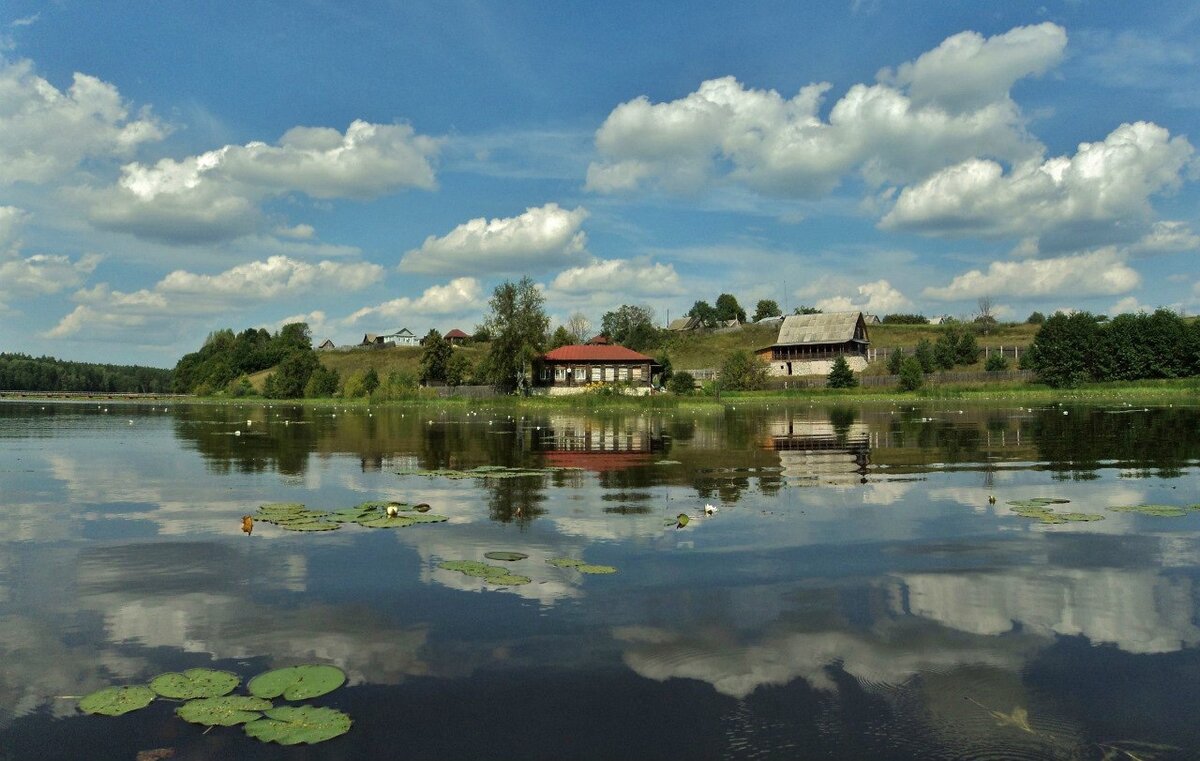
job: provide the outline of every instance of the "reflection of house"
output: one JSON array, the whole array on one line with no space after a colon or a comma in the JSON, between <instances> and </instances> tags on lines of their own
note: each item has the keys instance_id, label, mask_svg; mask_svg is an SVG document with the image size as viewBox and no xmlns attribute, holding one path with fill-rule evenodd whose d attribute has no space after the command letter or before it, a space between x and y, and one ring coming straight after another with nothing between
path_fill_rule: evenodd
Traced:
<instances>
[{"instance_id":1,"label":"reflection of house","mask_svg":"<svg viewBox=\"0 0 1200 761\"><path fill-rule=\"evenodd\" d=\"M775 344L759 349L756 353L769 363L771 375L781 376L828 374L836 357L843 356L853 370L860 371L866 369L866 356L869 340L863 313L855 311L789 316L783 321Z\"/></svg>"},{"instance_id":2,"label":"reflection of house","mask_svg":"<svg viewBox=\"0 0 1200 761\"><path fill-rule=\"evenodd\" d=\"M327 338L322 343L317 346L317 350L331 350L335 348L335 344L332 340Z\"/></svg>"},{"instance_id":3,"label":"reflection of house","mask_svg":"<svg viewBox=\"0 0 1200 761\"><path fill-rule=\"evenodd\" d=\"M649 394L651 390L652 375L661 366L652 358L618 345L567 345L553 350L542 356L542 369L538 381L548 394L555 395L577 393L597 386L618 385L626 387L630 393Z\"/></svg>"},{"instance_id":4,"label":"reflection of house","mask_svg":"<svg viewBox=\"0 0 1200 761\"><path fill-rule=\"evenodd\" d=\"M533 449L546 453L546 464L557 467L574 467L600 472L617 470L652 463L665 447L662 430L642 418L623 419L619 421L569 416L553 416L547 426L543 426L533 440Z\"/></svg>"},{"instance_id":5,"label":"reflection of house","mask_svg":"<svg viewBox=\"0 0 1200 761\"><path fill-rule=\"evenodd\" d=\"M460 345L469 339L469 336L462 330L456 328L449 331L444 337L451 345Z\"/></svg>"},{"instance_id":6,"label":"reflection of house","mask_svg":"<svg viewBox=\"0 0 1200 761\"><path fill-rule=\"evenodd\" d=\"M779 453L782 475L795 478L842 482L858 481L865 472L870 460L869 427L860 422L839 426L827 421L783 419L769 423L769 435L763 444L766 449L772 449Z\"/></svg>"}]
</instances>

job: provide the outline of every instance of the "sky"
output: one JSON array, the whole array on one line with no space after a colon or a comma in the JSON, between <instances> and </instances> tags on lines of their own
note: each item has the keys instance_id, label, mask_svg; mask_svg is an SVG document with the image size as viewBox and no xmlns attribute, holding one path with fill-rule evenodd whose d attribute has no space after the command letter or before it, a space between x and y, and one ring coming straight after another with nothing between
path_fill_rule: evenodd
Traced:
<instances>
[{"instance_id":1,"label":"sky","mask_svg":"<svg viewBox=\"0 0 1200 761\"><path fill-rule=\"evenodd\" d=\"M985 298L1001 320L1071 308L1111 314L1167 307L1186 314L1200 313L1200 133L1200 7L1194 3L1050 2L601 2L97 2L9 0L0 7L0 350L81 360L169 367L216 329L310 324L315 342L357 343L365 332L474 330L496 284L529 276L541 287L552 327L581 312L594 324L622 303L650 306L661 324L728 291L751 313L760 298L795 307L971 317Z\"/></svg>"}]
</instances>

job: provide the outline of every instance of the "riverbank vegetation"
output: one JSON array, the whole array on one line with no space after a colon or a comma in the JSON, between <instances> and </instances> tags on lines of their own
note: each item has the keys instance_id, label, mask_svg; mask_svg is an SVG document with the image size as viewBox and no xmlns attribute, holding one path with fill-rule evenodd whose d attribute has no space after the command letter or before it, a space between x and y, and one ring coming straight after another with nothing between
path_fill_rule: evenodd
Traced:
<instances>
[{"instance_id":1,"label":"riverbank vegetation","mask_svg":"<svg viewBox=\"0 0 1200 761\"><path fill-rule=\"evenodd\" d=\"M46 357L34 357L17 353L0 353L0 391L66 392L71 393L136 393L145 394L170 392L172 387L172 370L140 366L103 364L69 361Z\"/></svg>"}]
</instances>

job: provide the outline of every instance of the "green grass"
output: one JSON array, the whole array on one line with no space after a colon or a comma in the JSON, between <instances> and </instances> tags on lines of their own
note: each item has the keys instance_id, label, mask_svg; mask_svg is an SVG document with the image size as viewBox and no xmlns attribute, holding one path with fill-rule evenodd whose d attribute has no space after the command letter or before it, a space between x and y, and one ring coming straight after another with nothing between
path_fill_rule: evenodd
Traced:
<instances>
[{"instance_id":1,"label":"green grass","mask_svg":"<svg viewBox=\"0 0 1200 761\"><path fill-rule=\"evenodd\" d=\"M420 368L420 359L423 351L422 347L392 347L379 349L364 348L339 351L325 351L317 352L318 359L324 367L338 371L342 383L356 371L374 368L382 381L392 371L418 376ZM454 352L463 354L469 358L473 366L477 366L487 353L488 343L454 347ZM275 370L271 368L248 376L254 389L261 393L266 376Z\"/></svg>"}]
</instances>

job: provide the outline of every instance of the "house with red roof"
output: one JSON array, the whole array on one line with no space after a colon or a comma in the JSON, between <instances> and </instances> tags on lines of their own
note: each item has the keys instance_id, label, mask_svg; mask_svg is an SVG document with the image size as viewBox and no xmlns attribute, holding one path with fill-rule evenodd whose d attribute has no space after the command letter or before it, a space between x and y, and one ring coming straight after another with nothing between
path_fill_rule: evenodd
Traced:
<instances>
[{"instance_id":1,"label":"house with red roof","mask_svg":"<svg viewBox=\"0 0 1200 761\"><path fill-rule=\"evenodd\" d=\"M467 333L459 329L455 328L445 334L444 339L452 345L461 345L467 341L470 337Z\"/></svg>"},{"instance_id":2,"label":"house with red roof","mask_svg":"<svg viewBox=\"0 0 1200 761\"><path fill-rule=\"evenodd\" d=\"M662 368L653 358L616 344L584 345L575 344L559 347L542 356L538 384L547 394L556 395L577 393L605 386L621 386L629 393L645 395L650 393L655 374Z\"/></svg>"}]
</instances>

